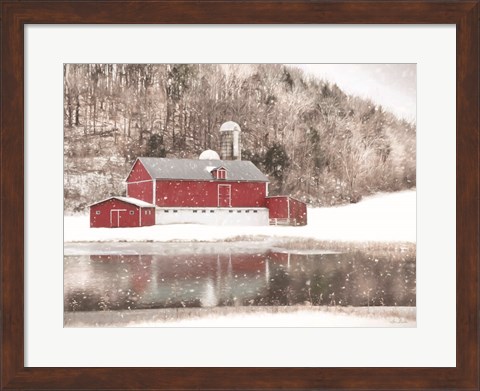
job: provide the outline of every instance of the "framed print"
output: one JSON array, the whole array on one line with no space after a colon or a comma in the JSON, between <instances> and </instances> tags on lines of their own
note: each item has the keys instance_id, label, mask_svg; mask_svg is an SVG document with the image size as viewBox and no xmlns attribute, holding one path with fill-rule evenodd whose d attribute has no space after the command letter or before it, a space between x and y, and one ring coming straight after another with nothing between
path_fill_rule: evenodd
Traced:
<instances>
[{"instance_id":1,"label":"framed print","mask_svg":"<svg viewBox=\"0 0 480 391\"><path fill-rule=\"evenodd\" d=\"M2 389L478 389L478 221L479 130L478 1L448 2L401 1L384 2L192 2L188 1L88 2L2 2L1 149Z\"/></svg>"}]
</instances>

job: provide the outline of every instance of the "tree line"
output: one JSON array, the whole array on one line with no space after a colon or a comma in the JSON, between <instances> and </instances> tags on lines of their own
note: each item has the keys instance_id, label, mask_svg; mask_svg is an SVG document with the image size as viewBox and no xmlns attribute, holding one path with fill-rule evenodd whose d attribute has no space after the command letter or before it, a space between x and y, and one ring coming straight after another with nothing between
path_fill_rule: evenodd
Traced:
<instances>
[{"instance_id":1,"label":"tree line","mask_svg":"<svg viewBox=\"0 0 480 391\"><path fill-rule=\"evenodd\" d=\"M277 64L233 65L211 64L65 64L64 69L64 122L66 175L80 175L87 160L116 157L123 163L108 167L123 176L137 156L196 158L205 149L219 150L219 126L228 119L239 123L242 129L242 158L253 162L271 178L271 193L287 193L316 205L329 205L358 201L362 196L380 191L394 191L416 186L416 125L402 120L370 101L346 94L336 85L312 77L295 67ZM110 195L100 187L90 197Z\"/></svg>"}]
</instances>

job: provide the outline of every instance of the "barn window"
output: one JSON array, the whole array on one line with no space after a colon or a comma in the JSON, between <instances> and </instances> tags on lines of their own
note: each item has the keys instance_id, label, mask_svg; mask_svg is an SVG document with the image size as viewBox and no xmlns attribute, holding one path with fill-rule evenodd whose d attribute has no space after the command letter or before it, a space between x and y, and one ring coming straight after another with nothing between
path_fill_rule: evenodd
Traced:
<instances>
[{"instance_id":1,"label":"barn window","mask_svg":"<svg viewBox=\"0 0 480 391\"><path fill-rule=\"evenodd\" d=\"M169 213L169 210L164 210L164 213Z\"/></svg>"},{"instance_id":2,"label":"barn window","mask_svg":"<svg viewBox=\"0 0 480 391\"><path fill-rule=\"evenodd\" d=\"M213 171L214 178L215 177L217 179L227 179L227 173L226 169L223 168L219 168Z\"/></svg>"},{"instance_id":3,"label":"barn window","mask_svg":"<svg viewBox=\"0 0 480 391\"><path fill-rule=\"evenodd\" d=\"M214 210L210 210L210 213L214 213Z\"/></svg>"},{"instance_id":4,"label":"barn window","mask_svg":"<svg viewBox=\"0 0 480 391\"><path fill-rule=\"evenodd\" d=\"M233 210L229 210L229 213L233 213Z\"/></svg>"},{"instance_id":5,"label":"barn window","mask_svg":"<svg viewBox=\"0 0 480 391\"><path fill-rule=\"evenodd\" d=\"M202 213L206 213L206 210L202 210Z\"/></svg>"},{"instance_id":6,"label":"barn window","mask_svg":"<svg viewBox=\"0 0 480 391\"><path fill-rule=\"evenodd\" d=\"M173 210L173 213L177 213L178 211L177 210Z\"/></svg>"},{"instance_id":7,"label":"barn window","mask_svg":"<svg viewBox=\"0 0 480 391\"><path fill-rule=\"evenodd\" d=\"M197 210L193 210L193 213L197 213L198 211Z\"/></svg>"},{"instance_id":8,"label":"barn window","mask_svg":"<svg viewBox=\"0 0 480 391\"><path fill-rule=\"evenodd\" d=\"M241 210L237 210L237 213L241 213Z\"/></svg>"},{"instance_id":9,"label":"barn window","mask_svg":"<svg viewBox=\"0 0 480 391\"><path fill-rule=\"evenodd\" d=\"M246 209L245 213L249 213L251 211L247 210Z\"/></svg>"},{"instance_id":10,"label":"barn window","mask_svg":"<svg viewBox=\"0 0 480 391\"><path fill-rule=\"evenodd\" d=\"M134 215L134 211L129 211L130 216L131 215Z\"/></svg>"},{"instance_id":11,"label":"barn window","mask_svg":"<svg viewBox=\"0 0 480 391\"><path fill-rule=\"evenodd\" d=\"M254 210L253 213L257 213L257 210Z\"/></svg>"},{"instance_id":12,"label":"barn window","mask_svg":"<svg viewBox=\"0 0 480 391\"><path fill-rule=\"evenodd\" d=\"M101 213L101 211L97 210L96 213L96 215L100 215Z\"/></svg>"}]
</instances>

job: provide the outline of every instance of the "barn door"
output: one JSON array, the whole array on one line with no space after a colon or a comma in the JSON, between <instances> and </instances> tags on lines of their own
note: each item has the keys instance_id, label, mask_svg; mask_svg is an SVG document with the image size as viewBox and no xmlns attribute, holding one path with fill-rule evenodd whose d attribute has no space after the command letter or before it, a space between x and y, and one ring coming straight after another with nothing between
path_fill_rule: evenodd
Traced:
<instances>
[{"instance_id":1,"label":"barn door","mask_svg":"<svg viewBox=\"0 0 480 391\"><path fill-rule=\"evenodd\" d=\"M225 185L222 184L218 185L218 206L221 207L230 207L231 205L231 185Z\"/></svg>"},{"instance_id":2,"label":"barn door","mask_svg":"<svg viewBox=\"0 0 480 391\"><path fill-rule=\"evenodd\" d=\"M112 209L110 212L110 226L113 228L122 226L120 225L121 221L121 212L125 212L127 210L123 209Z\"/></svg>"}]
</instances>

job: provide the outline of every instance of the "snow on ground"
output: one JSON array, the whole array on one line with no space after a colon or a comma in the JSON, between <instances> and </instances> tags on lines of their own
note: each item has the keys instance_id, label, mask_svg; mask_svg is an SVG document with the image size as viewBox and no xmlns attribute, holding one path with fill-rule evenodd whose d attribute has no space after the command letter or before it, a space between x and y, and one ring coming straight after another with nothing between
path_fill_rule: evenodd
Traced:
<instances>
[{"instance_id":1,"label":"snow on ground","mask_svg":"<svg viewBox=\"0 0 480 391\"><path fill-rule=\"evenodd\" d=\"M308 225L301 227L269 226L213 226L190 224L158 225L149 227L129 228L89 228L89 215L64 217L64 242L115 241L153 241L157 242L180 241L218 241L240 237L276 237L307 238L322 241L349 241L416 242L416 190L393 193L384 193L369 197L356 204L325 208L308 208Z\"/></svg>"},{"instance_id":2,"label":"snow on ground","mask_svg":"<svg viewBox=\"0 0 480 391\"><path fill-rule=\"evenodd\" d=\"M175 309L92 312L65 312L64 323L65 327L416 327L416 307L270 307L266 308L258 307L237 308L223 307L215 308Z\"/></svg>"},{"instance_id":3,"label":"snow on ground","mask_svg":"<svg viewBox=\"0 0 480 391\"><path fill-rule=\"evenodd\" d=\"M260 254L269 251L275 251L281 253L291 253L305 255L319 255L338 254L341 252L332 250L312 249L310 250L285 248L280 240L273 240L251 241L241 241L229 242L227 246L218 246L218 242L198 242L190 243L187 247L184 242L174 242L164 243L160 246L158 242L72 242L64 244L64 256L95 255L141 255L152 254L173 255L186 254L190 255L194 252L196 255L205 254L230 254L234 253L249 254Z\"/></svg>"}]
</instances>

